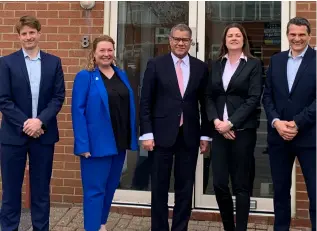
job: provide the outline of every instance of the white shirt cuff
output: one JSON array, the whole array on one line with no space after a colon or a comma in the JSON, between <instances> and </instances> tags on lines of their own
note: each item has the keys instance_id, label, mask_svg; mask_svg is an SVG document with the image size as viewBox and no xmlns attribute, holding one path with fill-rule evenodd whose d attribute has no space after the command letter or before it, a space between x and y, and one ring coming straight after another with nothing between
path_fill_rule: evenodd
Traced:
<instances>
[{"instance_id":1,"label":"white shirt cuff","mask_svg":"<svg viewBox=\"0 0 317 231\"><path fill-rule=\"evenodd\" d=\"M275 118L273 119L271 125L273 129L274 127L274 122L280 120L279 118Z\"/></svg>"},{"instance_id":2,"label":"white shirt cuff","mask_svg":"<svg viewBox=\"0 0 317 231\"><path fill-rule=\"evenodd\" d=\"M212 138L206 136L202 136L201 135L200 140L212 141Z\"/></svg>"},{"instance_id":3,"label":"white shirt cuff","mask_svg":"<svg viewBox=\"0 0 317 231\"><path fill-rule=\"evenodd\" d=\"M153 133L145 133L147 134L143 134L143 135L139 137L139 140L154 140L154 138Z\"/></svg>"}]
</instances>

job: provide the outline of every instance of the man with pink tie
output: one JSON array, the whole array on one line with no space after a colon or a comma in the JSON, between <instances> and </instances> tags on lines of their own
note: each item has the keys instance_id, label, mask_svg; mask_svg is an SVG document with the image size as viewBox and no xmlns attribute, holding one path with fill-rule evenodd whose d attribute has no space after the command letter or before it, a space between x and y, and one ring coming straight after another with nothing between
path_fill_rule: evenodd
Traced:
<instances>
[{"instance_id":1,"label":"man with pink tie","mask_svg":"<svg viewBox=\"0 0 317 231\"><path fill-rule=\"evenodd\" d=\"M152 231L169 231L168 216L168 192L170 184L170 177L174 158L174 178L175 202L172 226L172 231L186 231L188 227L188 223L191 213L193 185L195 177L195 173L199 147L202 153L207 151L210 139L209 135L210 131L205 110L204 90L208 80L208 69L207 64L189 55L188 52L192 43L192 31L186 24L178 24L171 29L169 40L171 53L149 60L144 75L140 106L140 123L142 146L145 150L150 151L149 155L153 156L153 163L151 177L152 204L151 213Z\"/></svg>"}]
</instances>

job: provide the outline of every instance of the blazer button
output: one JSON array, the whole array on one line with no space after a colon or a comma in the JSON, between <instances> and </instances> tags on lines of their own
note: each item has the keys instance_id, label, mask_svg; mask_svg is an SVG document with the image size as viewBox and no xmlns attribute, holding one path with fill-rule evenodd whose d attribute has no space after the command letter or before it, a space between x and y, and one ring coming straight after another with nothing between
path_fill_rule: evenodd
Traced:
<instances>
[{"instance_id":1,"label":"blazer button","mask_svg":"<svg viewBox=\"0 0 317 231\"><path fill-rule=\"evenodd\" d=\"M179 117L182 115L178 114L178 118Z\"/></svg>"}]
</instances>

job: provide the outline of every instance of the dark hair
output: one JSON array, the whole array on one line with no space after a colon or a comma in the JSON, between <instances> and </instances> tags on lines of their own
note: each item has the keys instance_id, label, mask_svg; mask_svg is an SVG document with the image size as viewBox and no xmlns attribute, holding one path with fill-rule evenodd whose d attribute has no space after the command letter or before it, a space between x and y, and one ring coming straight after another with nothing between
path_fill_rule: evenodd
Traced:
<instances>
[{"instance_id":1,"label":"dark hair","mask_svg":"<svg viewBox=\"0 0 317 231\"><path fill-rule=\"evenodd\" d=\"M21 29L25 26L28 26L32 28L37 30L38 32L41 31L41 25L39 21L36 17L32 16L31 16L25 15L27 16L22 16L19 20L15 27L18 34L20 34Z\"/></svg>"},{"instance_id":2,"label":"dark hair","mask_svg":"<svg viewBox=\"0 0 317 231\"><path fill-rule=\"evenodd\" d=\"M251 57L255 57L251 54L250 49L250 47L248 39L247 34L244 28L241 24L237 23L230 23L230 24L226 26L222 35L221 44L221 45L218 56L217 58L220 59L221 58L228 53L228 50L226 46L226 36L229 29L234 28L238 28L241 32L243 36L243 45L242 50L244 55L249 58Z\"/></svg>"},{"instance_id":3,"label":"dark hair","mask_svg":"<svg viewBox=\"0 0 317 231\"><path fill-rule=\"evenodd\" d=\"M290 20L287 25L287 33L286 31L287 35L289 32L289 26L293 24L293 25L302 26L306 26L308 35L312 34L311 33L311 26L309 22L306 18L300 17L295 17L291 19Z\"/></svg>"},{"instance_id":4,"label":"dark hair","mask_svg":"<svg viewBox=\"0 0 317 231\"><path fill-rule=\"evenodd\" d=\"M177 30L183 31L187 31L189 34L191 39L192 35L192 31L190 27L185 24L178 24L174 26L173 26L170 32L170 36L173 36L173 33Z\"/></svg>"}]
</instances>

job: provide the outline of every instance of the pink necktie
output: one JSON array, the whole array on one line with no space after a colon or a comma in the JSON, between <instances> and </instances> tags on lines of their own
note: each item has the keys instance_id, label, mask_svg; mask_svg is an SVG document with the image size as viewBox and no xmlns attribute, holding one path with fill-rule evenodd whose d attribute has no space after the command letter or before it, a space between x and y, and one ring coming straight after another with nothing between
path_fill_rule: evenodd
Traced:
<instances>
[{"instance_id":1,"label":"pink necktie","mask_svg":"<svg viewBox=\"0 0 317 231\"><path fill-rule=\"evenodd\" d=\"M181 59L177 61L176 70L177 77L178 81L179 88L182 96L183 98L184 93L184 89L183 76L181 67L181 63L183 62ZM180 122L180 127L183 123L183 114L182 112Z\"/></svg>"}]
</instances>

